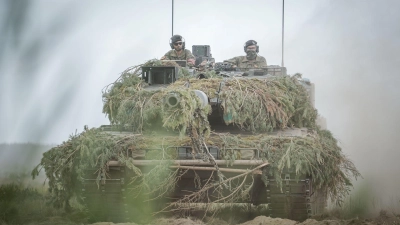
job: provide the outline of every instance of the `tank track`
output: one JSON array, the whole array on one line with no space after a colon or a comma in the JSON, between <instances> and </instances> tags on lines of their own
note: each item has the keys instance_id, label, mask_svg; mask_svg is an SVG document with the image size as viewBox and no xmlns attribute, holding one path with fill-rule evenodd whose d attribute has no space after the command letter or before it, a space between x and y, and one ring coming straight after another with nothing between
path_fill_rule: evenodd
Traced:
<instances>
[{"instance_id":1,"label":"tank track","mask_svg":"<svg viewBox=\"0 0 400 225\"><path fill-rule=\"evenodd\" d=\"M131 221L132 219L133 212L129 206L128 198L126 190L126 182L127 178L126 171L124 166L115 166L110 168L108 172L109 177L102 173L99 181L96 170L90 170L86 171L86 177L85 177L81 187L82 197L87 208L89 217L91 221L120 222Z\"/></svg>"},{"instance_id":2,"label":"tank track","mask_svg":"<svg viewBox=\"0 0 400 225\"><path fill-rule=\"evenodd\" d=\"M82 184L82 195L88 210L88 213L92 221L108 221L112 222L143 221L145 215L149 215L154 208L149 202L140 204L140 199L131 200L133 194L127 191L127 182L130 176L130 171L123 166L111 166L107 176L102 174L98 184L96 183L97 175L94 171L88 171L87 176ZM250 200L253 205L268 204L267 211L264 215L276 218L285 218L299 221L303 221L316 214L321 213L326 206L326 195L317 192L313 190L311 177L302 177L295 179L295 173L283 173L282 178L282 187L278 186L276 181L273 177L269 176L267 182L267 187L261 179L261 175L257 175ZM170 198L175 199L182 198L186 194L197 190L193 182L194 175L191 171L187 171L180 179L176 189ZM202 178L210 177L212 173L205 171L201 171L196 173ZM159 202L154 204L161 204Z\"/></svg>"},{"instance_id":3,"label":"tank track","mask_svg":"<svg viewBox=\"0 0 400 225\"><path fill-rule=\"evenodd\" d=\"M263 196L268 204L268 212L266 216L269 216L275 218L286 218L298 221L303 221L312 216L321 213L326 206L326 197L320 194L316 193L312 186L312 177L303 177L295 179L295 173L284 173L282 176L282 184L281 188L273 177L268 177L268 184L265 188L265 196Z\"/></svg>"}]
</instances>

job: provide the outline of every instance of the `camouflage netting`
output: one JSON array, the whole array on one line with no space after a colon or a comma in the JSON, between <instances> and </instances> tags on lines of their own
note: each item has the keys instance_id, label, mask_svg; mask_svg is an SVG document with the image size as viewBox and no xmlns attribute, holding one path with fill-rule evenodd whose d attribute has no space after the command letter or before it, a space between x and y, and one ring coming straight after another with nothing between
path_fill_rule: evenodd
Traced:
<instances>
[{"instance_id":1,"label":"camouflage netting","mask_svg":"<svg viewBox=\"0 0 400 225\"><path fill-rule=\"evenodd\" d=\"M162 90L145 89L146 85L139 77L141 71L140 66L130 68L122 73L119 79L106 89L103 94L103 111L109 118L111 124L126 127L133 127L134 133L127 135L118 135L104 132L99 129L89 129L80 134L72 135L69 140L45 153L40 164L31 173L35 177L43 167L49 180L49 189L52 194L52 200L56 206L68 206L69 198L81 195L77 188L88 169L96 168L99 182L101 174L107 174L109 160L118 160L134 172L131 190L136 193L149 193L157 198L168 194L173 190L178 178L178 169L170 169L171 163L177 156L176 146L191 146L196 152L201 153L205 146L217 146L228 165L242 157L240 152L233 150L237 148L252 148L261 153L261 159L269 161L268 174L263 174L264 182L267 175L273 176L278 184L282 184L281 175L284 169L293 169L298 176L311 174L314 186L329 194L332 200L340 202L349 191L350 179L360 175L352 163L343 154L329 131L320 131L315 122L318 113L309 102L307 92L300 82L298 75L290 76L271 77L265 80L258 79L228 78L220 77L213 72L206 72L207 79L188 78L188 71L181 69L179 73L180 79ZM201 90L211 99L221 100L220 106L223 111L223 117L226 124L234 124L243 129L252 131L254 135L241 136L229 134L213 133L207 118L212 109L210 105L204 106L192 90ZM235 184L229 179L224 180L223 174L218 174L221 179L219 184L209 184L213 187L217 185L230 190L236 195L221 197L225 202L235 202L238 196L248 199L251 186ZM286 137L270 136L264 132L289 127L307 127L309 131L307 137ZM148 171L142 171L135 167L133 159L135 155L145 155L145 159L161 159L159 163ZM168 107L163 98L172 93L180 98L177 107ZM156 135L160 127L179 132L179 136ZM164 62L152 60L143 65L162 66ZM197 197L189 197L187 203L193 203ZM145 149L154 149L144 153ZM212 162L212 156L206 158Z\"/></svg>"}]
</instances>

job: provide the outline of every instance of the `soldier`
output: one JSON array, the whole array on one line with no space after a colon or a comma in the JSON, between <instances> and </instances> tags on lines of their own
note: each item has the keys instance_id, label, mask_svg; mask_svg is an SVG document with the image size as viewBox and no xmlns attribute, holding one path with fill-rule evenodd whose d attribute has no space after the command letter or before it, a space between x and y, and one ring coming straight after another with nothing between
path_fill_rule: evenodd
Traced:
<instances>
[{"instance_id":1,"label":"soldier","mask_svg":"<svg viewBox=\"0 0 400 225\"><path fill-rule=\"evenodd\" d=\"M162 58L161 56L161 60L187 60L187 62L189 66L193 66L195 63L195 58L191 52L190 51L190 50L185 49L185 42L184 38L180 35L175 35L170 38L170 46L172 50L168 51Z\"/></svg>"},{"instance_id":2,"label":"soldier","mask_svg":"<svg viewBox=\"0 0 400 225\"><path fill-rule=\"evenodd\" d=\"M244 51L245 51L247 55L245 56L238 56L228 60L224 60L224 62L226 62L230 63L235 67L241 68L244 69L259 68L263 68L267 67L267 63L265 58L257 54L259 51L259 46L258 46L256 41L252 40L248 40L244 45Z\"/></svg>"}]
</instances>

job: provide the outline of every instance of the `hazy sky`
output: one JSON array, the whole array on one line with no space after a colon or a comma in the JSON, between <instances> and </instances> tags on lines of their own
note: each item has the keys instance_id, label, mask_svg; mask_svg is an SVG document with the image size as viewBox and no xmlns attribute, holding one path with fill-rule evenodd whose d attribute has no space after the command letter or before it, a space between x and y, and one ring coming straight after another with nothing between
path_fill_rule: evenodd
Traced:
<instances>
[{"instance_id":1,"label":"hazy sky","mask_svg":"<svg viewBox=\"0 0 400 225\"><path fill-rule=\"evenodd\" d=\"M2 0L0 6L0 142L25 142L60 143L76 130L81 131L84 125L95 127L109 122L102 112L101 89L118 78L120 72L126 68L153 58L159 58L170 49L168 43L171 33L171 1L151 0L136 1L52 0ZM364 174L373 182L377 182L382 191L397 196L400 185L393 179L379 179L382 175L395 177L400 170L400 150L398 146L400 118L400 74L400 1L394 0L379 1L374 0L285 0L285 65L291 74L299 72L316 84L316 107L327 120L328 127L340 141L345 153L349 155ZM243 43L251 38L259 42L261 55L267 59L268 64L281 64L281 0L250 1L226 0L213 1L175 0L175 15L174 32L184 36L188 48L196 44L207 44L211 46L213 56L219 61L243 54Z\"/></svg>"}]
</instances>

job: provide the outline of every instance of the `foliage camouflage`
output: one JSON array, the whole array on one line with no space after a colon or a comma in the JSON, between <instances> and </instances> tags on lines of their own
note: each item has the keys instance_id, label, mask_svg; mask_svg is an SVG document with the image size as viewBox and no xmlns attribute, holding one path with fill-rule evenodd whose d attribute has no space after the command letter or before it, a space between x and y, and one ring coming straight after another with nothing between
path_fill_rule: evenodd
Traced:
<instances>
[{"instance_id":1,"label":"foliage camouflage","mask_svg":"<svg viewBox=\"0 0 400 225\"><path fill-rule=\"evenodd\" d=\"M153 192L162 193L169 193L165 189L172 190L175 184L170 182L172 176L176 171L167 169L171 160L177 157L171 146L187 146L191 144L190 137L185 137L180 139L175 136L135 135L122 136L103 132L99 129L90 129L80 134L72 135L69 140L45 153L39 166L33 171L33 175L37 175L43 166L49 181L49 190L52 194L55 205L60 206L68 204L68 199L80 193L77 187L87 169L97 168L99 176L103 172L107 172L107 160L118 160L137 173L132 179L139 179L143 184L134 190L140 189L145 193ZM351 162L343 154L329 131L318 131L305 137L284 137L270 136L262 134L254 136L246 136L212 133L206 144L219 147L228 164L233 161L240 158L240 154L232 154L232 148L257 148L261 153L262 158L270 162L269 173L274 176L278 183L282 185L281 174L284 168L294 169L297 175L310 174L316 187L326 191L334 201L340 202L347 193L351 184L350 177L358 177L359 173ZM146 174L133 165L132 158L128 157L132 152L157 148L161 150L149 151L146 159L164 159L164 161ZM148 189L152 187L157 190Z\"/></svg>"},{"instance_id":2,"label":"foliage camouflage","mask_svg":"<svg viewBox=\"0 0 400 225\"><path fill-rule=\"evenodd\" d=\"M179 94L180 98L179 106L173 109L167 108L163 102L163 98L170 90L154 91L149 91L143 88L147 85L137 76L140 74L140 66L129 69L123 72L121 76L112 86L112 87L103 94L103 102L104 100L103 112L107 114L112 124L133 126L135 131L143 132L145 126L148 125L158 118L162 118L163 127L173 129L171 130L181 129L181 134L185 134L188 125L195 126L201 122L197 121L200 118L206 118L211 108L207 107L202 110L196 110L201 107L201 102L197 98L193 92L182 87L178 87L173 90L175 93ZM142 66L153 66L176 65L174 62L167 62L167 64L161 64L161 61L151 60ZM187 77L184 67L179 73L181 78ZM209 126L205 126L203 130L205 129L209 131ZM130 74L129 71L135 71Z\"/></svg>"},{"instance_id":3,"label":"foliage camouflage","mask_svg":"<svg viewBox=\"0 0 400 225\"><path fill-rule=\"evenodd\" d=\"M221 106L228 117L224 117L226 124L235 124L241 128L255 132L270 131L276 128L285 128L289 126L316 128L315 122L317 113L308 100L308 93L299 81L300 75L271 77L267 80L234 78L228 79L210 72L206 75L215 78L204 79L188 78L184 76L176 82L163 89L155 91L145 89L146 85L139 77L141 71L137 67L124 71L119 79L109 88L104 91L103 98L103 111L108 117L112 124L133 126L136 131L142 132L150 123L160 117L163 122L163 128L180 129L183 134L189 124L196 124L195 120L200 117L195 115L196 109L200 107L200 102L194 96L193 90L202 90L210 99L218 97L222 102ZM177 111L172 112L163 103L163 97L169 92L177 92L181 97L181 101ZM212 111L209 106L199 112L203 118ZM161 65L158 61L152 60L144 64ZM203 128L209 130L209 124Z\"/></svg>"},{"instance_id":4,"label":"foliage camouflage","mask_svg":"<svg viewBox=\"0 0 400 225\"><path fill-rule=\"evenodd\" d=\"M360 175L351 161L346 158L330 132L319 130L316 124L317 111L310 104L307 91L299 81L300 75L271 77L265 80L257 79L246 79L235 77L227 79L211 71L205 73L207 79L188 78L186 70L180 69L180 79L161 90L146 90L146 84L139 77L143 65L162 66L164 62L152 60L144 64L130 68L123 72L117 80L103 91L103 111L114 125L133 127L134 132L127 135L120 135L104 132L99 129L87 129L80 134L71 135L70 139L45 153L40 164L31 172L34 178L43 167L49 180L49 190L52 195L52 200L55 205L68 207L68 202L71 197L81 195L77 188L88 169L97 168L99 182L101 173L107 173L109 160L117 160L134 172L131 189L137 194L144 193L159 197L167 194L174 189L178 170L169 169L172 160L176 158L176 150L170 146L191 146L195 149L204 144L218 146L228 165L242 156L231 149L238 148L254 148L261 152L261 157L270 163L268 173L273 176L278 184L282 184L281 174L284 169L293 169L298 176L305 174L313 177L313 185L329 194L331 199L340 203L349 190L350 179ZM203 106L192 90L201 90L211 98L220 98L226 124L233 124L245 130L252 131L253 135L237 135L216 133L212 132L207 117L212 112L209 105ZM148 171L142 171L134 166L131 155L138 154L147 149L161 149L147 152L146 159L162 159L158 165ZM262 132L289 127L307 127L309 131L307 137L286 137L272 136ZM167 107L162 98L172 92L180 96L179 106L173 108ZM175 132L165 135L157 134L153 126L158 123L163 128L179 132L180 136L172 136ZM248 188L241 192L248 193Z\"/></svg>"}]
</instances>

